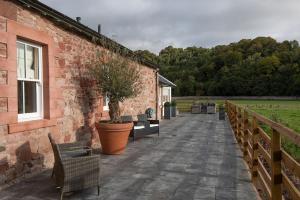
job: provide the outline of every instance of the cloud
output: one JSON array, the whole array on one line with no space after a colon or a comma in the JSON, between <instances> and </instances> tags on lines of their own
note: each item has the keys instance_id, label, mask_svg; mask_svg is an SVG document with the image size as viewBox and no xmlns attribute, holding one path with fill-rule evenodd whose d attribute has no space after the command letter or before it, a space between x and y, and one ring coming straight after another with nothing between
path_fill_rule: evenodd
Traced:
<instances>
[{"instance_id":1,"label":"cloud","mask_svg":"<svg viewBox=\"0 0 300 200\"><path fill-rule=\"evenodd\" d=\"M134 50L139 49L147 49L153 52L157 53L163 48L169 45L179 47L196 46L211 47L220 44L226 44L237 41L243 38L253 38L259 36L270 36L280 41L285 40L299 40L300 24L300 1L296 0L241 0L188 0L184 1L180 0L105 0L40 0L44 3L71 17L81 16L84 24L96 30L97 24L101 24L103 34Z\"/></svg>"}]
</instances>

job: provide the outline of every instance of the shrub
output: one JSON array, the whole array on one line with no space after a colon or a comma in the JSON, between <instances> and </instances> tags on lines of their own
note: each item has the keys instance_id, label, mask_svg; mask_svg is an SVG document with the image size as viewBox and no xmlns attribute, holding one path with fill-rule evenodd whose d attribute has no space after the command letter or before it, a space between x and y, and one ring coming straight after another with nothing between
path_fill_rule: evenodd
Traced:
<instances>
[{"instance_id":1,"label":"shrub","mask_svg":"<svg viewBox=\"0 0 300 200\"><path fill-rule=\"evenodd\" d=\"M176 107L177 103L174 99L171 103L172 108L173 107Z\"/></svg>"},{"instance_id":2,"label":"shrub","mask_svg":"<svg viewBox=\"0 0 300 200\"><path fill-rule=\"evenodd\" d=\"M164 107L170 107L171 105L171 103L169 102L165 102L164 105Z\"/></svg>"}]
</instances>

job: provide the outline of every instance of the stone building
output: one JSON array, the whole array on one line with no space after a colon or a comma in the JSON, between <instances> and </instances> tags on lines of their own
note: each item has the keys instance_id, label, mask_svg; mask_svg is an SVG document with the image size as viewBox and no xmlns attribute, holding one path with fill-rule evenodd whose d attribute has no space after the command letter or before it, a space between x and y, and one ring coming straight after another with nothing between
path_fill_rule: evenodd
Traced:
<instances>
[{"instance_id":1,"label":"stone building","mask_svg":"<svg viewBox=\"0 0 300 200\"><path fill-rule=\"evenodd\" d=\"M159 74L158 76L159 84L159 100L158 102L160 110L162 120L164 117L164 104L167 102L172 102L172 88L176 87L176 85L172 82L163 76Z\"/></svg>"},{"instance_id":2,"label":"stone building","mask_svg":"<svg viewBox=\"0 0 300 200\"><path fill-rule=\"evenodd\" d=\"M140 69L143 86L143 90L136 98L127 100L121 106L122 114L133 115L144 113L146 109L150 107L157 110L156 119L160 116L158 105L158 67L142 58L134 59L134 53L125 47L57 11L37 1L31 0L0 0L0 185L28 173L36 172L46 167L51 167L53 162L52 151L47 136L50 131L59 142L85 141L92 145L100 143L95 128L95 122L108 116L107 103L105 98L96 98L87 92L89 85L82 75L82 71L89 66L89 61L95 57L97 51L105 53L110 52L114 53L118 50L118 54L127 59L131 59L131 65Z\"/></svg>"}]
</instances>

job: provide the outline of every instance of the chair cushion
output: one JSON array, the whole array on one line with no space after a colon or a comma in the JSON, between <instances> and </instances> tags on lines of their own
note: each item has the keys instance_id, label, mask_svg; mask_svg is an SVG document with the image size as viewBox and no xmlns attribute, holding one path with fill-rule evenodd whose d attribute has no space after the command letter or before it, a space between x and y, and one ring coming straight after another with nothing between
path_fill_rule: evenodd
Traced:
<instances>
[{"instance_id":1,"label":"chair cushion","mask_svg":"<svg viewBox=\"0 0 300 200\"><path fill-rule=\"evenodd\" d=\"M134 126L134 128L135 130L140 129L144 129L145 127L146 126L137 125L139 126Z\"/></svg>"},{"instance_id":2,"label":"chair cushion","mask_svg":"<svg viewBox=\"0 0 300 200\"><path fill-rule=\"evenodd\" d=\"M150 124L150 127L158 127L160 125L158 124Z\"/></svg>"}]
</instances>

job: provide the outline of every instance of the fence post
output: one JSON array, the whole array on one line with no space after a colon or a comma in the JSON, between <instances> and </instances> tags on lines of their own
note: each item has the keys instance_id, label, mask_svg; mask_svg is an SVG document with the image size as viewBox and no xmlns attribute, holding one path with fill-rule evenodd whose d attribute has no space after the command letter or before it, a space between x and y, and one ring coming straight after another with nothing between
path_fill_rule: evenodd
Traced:
<instances>
[{"instance_id":1,"label":"fence post","mask_svg":"<svg viewBox=\"0 0 300 200\"><path fill-rule=\"evenodd\" d=\"M253 134L252 141L252 151L251 172L252 172L251 175L252 181L254 182L258 174L257 170L258 160L258 152L257 154L258 148L258 136L259 132L258 131L258 127L257 120L255 116L252 116L252 130Z\"/></svg>"},{"instance_id":2,"label":"fence post","mask_svg":"<svg viewBox=\"0 0 300 200\"><path fill-rule=\"evenodd\" d=\"M237 138L238 124L238 109L236 105L235 106L235 120L234 118L235 124L235 135Z\"/></svg>"},{"instance_id":3,"label":"fence post","mask_svg":"<svg viewBox=\"0 0 300 200\"><path fill-rule=\"evenodd\" d=\"M235 105L231 105L232 107L232 111L233 109L232 114L233 114L232 118L232 122L234 134L235 134L236 130L236 106Z\"/></svg>"},{"instance_id":4,"label":"fence post","mask_svg":"<svg viewBox=\"0 0 300 200\"><path fill-rule=\"evenodd\" d=\"M244 141L243 148L244 157L246 158L246 157L248 153L247 151L248 147L248 113L244 108L243 119L243 131L244 139L243 137Z\"/></svg>"},{"instance_id":5,"label":"fence post","mask_svg":"<svg viewBox=\"0 0 300 200\"><path fill-rule=\"evenodd\" d=\"M230 112L228 102L226 99L225 104L225 113L227 113L227 117L228 117L230 123ZM225 115L225 117L226 117L226 116Z\"/></svg>"},{"instance_id":6,"label":"fence post","mask_svg":"<svg viewBox=\"0 0 300 200\"><path fill-rule=\"evenodd\" d=\"M237 123L237 127L236 136L239 144L241 144L241 111L240 107L237 107L237 117L236 119Z\"/></svg>"},{"instance_id":7,"label":"fence post","mask_svg":"<svg viewBox=\"0 0 300 200\"><path fill-rule=\"evenodd\" d=\"M272 200L281 200L282 198L282 189L281 185L282 183L281 164L282 155L281 152L281 142L280 133L276 131L276 130L272 128L271 148L271 194Z\"/></svg>"}]
</instances>

